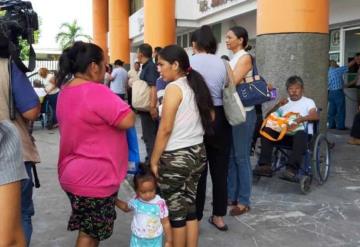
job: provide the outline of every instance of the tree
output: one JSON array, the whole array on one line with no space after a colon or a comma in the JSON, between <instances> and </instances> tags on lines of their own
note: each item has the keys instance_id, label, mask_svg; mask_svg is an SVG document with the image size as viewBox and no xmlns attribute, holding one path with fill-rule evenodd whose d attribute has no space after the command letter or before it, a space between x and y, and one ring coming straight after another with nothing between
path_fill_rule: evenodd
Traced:
<instances>
[{"instance_id":1,"label":"tree","mask_svg":"<svg viewBox=\"0 0 360 247\"><path fill-rule=\"evenodd\" d=\"M18 39L20 51L20 59L23 61L29 60L30 45L29 44L27 40L20 37ZM38 43L39 38L40 34L40 31L38 30L36 31L34 31L34 38L35 44Z\"/></svg>"},{"instance_id":2,"label":"tree","mask_svg":"<svg viewBox=\"0 0 360 247\"><path fill-rule=\"evenodd\" d=\"M75 41L83 39L87 39L88 41L92 40L90 36L82 33L82 28L78 25L76 20L75 20L71 23L63 23L60 27L61 32L59 32L56 36L56 40L60 45L62 49L64 49L70 46L75 43Z\"/></svg>"}]
</instances>

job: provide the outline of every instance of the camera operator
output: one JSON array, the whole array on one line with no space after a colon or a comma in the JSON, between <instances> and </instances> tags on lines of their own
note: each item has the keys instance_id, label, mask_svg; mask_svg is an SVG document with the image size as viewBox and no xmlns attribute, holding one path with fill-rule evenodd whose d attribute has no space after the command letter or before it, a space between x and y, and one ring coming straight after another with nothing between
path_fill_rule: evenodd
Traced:
<instances>
[{"instance_id":1,"label":"camera operator","mask_svg":"<svg viewBox=\"0 0 360 247\"><path fill-rule=\"evenodd\" d=\"M10 106L9 96L9 78L11 75L12 95L16 111L16 117L13 123L16 126L21 138L22 150L22 156L25 166L27 172L28 178L21 181L21 214L23 228L25 235L27 244L29 245L32 232L32 225L31 218L34 214L34 207L32 199L33 187L33 181L32 166L40 161L38 152L32 138L28 132L28 124L29 120L36 120L40 112L40 104L39 99L25 74L17 67L15 63L11 63L11 74L9 74L9 59L5 58L0 58L0 119L6 120L10 120L10 114L9 110Z\"/></svg>"}]
</instances>

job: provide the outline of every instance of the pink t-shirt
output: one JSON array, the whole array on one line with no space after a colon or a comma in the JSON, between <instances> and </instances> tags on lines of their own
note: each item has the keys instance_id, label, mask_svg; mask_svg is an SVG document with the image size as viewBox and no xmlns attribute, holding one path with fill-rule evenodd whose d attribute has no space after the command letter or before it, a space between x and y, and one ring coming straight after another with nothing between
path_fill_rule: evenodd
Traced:
<instances>
[{"instance_id":1,"label":"pink t-shirt","mask_svg":"<svg viewBox=\"0 0 360 247\"><path fill-rule=\"evenodd\" d=\"M75 86L65 86L61 91L58 98L57 107L57 116L59 124L60 134L60 151L58 165L58 172L60 184L65 191L81 196L102 198L107 197L115 193L118 189L126 174L128 162L128 149L126 135L126 131L115 128L130 111L130 107L108 88L102 84L89 82Z\"/></svg>"}]
</instances>

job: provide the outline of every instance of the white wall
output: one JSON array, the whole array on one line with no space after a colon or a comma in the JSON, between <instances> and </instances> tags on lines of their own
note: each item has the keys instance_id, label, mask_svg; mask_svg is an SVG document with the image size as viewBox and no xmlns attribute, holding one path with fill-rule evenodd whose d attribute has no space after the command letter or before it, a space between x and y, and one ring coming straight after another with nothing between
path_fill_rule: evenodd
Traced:
<instances>
[{"instance_id":1,"label":"white wall","mask_svg":"<svg viewBox=\"0 0 360 247\"><path fill-rule=\"evenodd\" d=\"M218 46L218 50L217 54L222 55L227 55L232 58L232 53L226 48L225 39L226 34L229 29L230 28L237 25L243 26L248 32L250 41L251 39L256 39L256 11L252 11L252 12L242 15L234 19L229 20L225 21L222 22L222 38L221 42Z\"/></svg>"},{"instance_id":2,"label":"white wall","mask_svg":"<svg viewBox=\"0 0 360 247\"><path fill-rule=\"evenodd\" d=\"M180 27L191 27L195 28L203 25L207 25L225 21L226 20L234 18L243 14L247 13L256 9L256 0L234 0L227 3L223 5L217 7L211 8L205 12L199 12L199 6L195 0L192 0L192 3L196 3L195 8L193 4L187 5L185 4L191 0L178 0L176 6L177 10L176 11L177 25Z\"/></svg>"},{"instance_id":3,"label":"white wall","mask_svg":"<svg viewBox=\"0 0 360 247\"><path fill-rule=\"evenodd\" d=\"M360 0L331 0L330 3L330 16L329 21L330 25L336 24L339 23L352 21L356 20L360 20Z\"/></svg>"},{"instance_id":4,"label":"white wall","mask_svg":"<svg viewBox=\"0 0 360 247\"><path fill-rule=\"evenodd\" d=\"M129 38L132 39L143 34L144 28L144 8L142 8L129 17Z\"/></svg>"}]
</instances>

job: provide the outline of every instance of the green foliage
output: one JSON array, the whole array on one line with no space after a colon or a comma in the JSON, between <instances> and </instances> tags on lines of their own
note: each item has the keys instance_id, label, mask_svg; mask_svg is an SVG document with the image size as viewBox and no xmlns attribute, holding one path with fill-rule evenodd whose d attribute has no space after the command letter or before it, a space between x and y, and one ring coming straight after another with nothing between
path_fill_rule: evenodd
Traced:
<instances>
[{"instance_id":1,"label":"green foliage","mask_svg":"<svg viewBox=\"0 0 360 247\"><path fill-rule=\"evenodd\" d=\"M28 41L25 39L21 39L23 38L19 37L20 56L20 59L24 61L28 60L29 59L29 55L30 47ZM39 40L40 35L40 31L38 30L34 32L34 43L37 43Z\"/></svg>"},{"instance_id":2,"label":"green foliage","mask_svg":"<svg viewBox=\"0 0 360 247\"><path fill-rule=\"evenodd\" d=\"M82 33L82 28L78 25L76 20L75 20L71 23L64 23L60 26L60 30L61 30L56 36L56 42L58 42L62 49L64 49L70 46L75 43L75 41L83 39L85 39L89 41L91 40L91 36Z\"/></svg>"}]
</instances>

